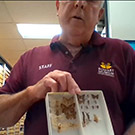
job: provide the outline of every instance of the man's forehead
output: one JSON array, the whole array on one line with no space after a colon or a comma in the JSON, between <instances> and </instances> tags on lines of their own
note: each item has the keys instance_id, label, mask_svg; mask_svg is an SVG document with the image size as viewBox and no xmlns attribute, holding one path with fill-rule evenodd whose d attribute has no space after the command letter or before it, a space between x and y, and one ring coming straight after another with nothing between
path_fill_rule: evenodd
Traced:
<instances>
[{"instance_id":1,"label":"man's forehead","mask_svg":"<svg viewBox=\"0 0 135 135\"><path fill-rule=\"evenodd\" d=\"M58 1L95 1L104 2L106 0L55 0Z\"/></svg>"},{"instance_id":2,"label":"man's forehead","mask_svg":"<svg viewBox=\"0 0 135 135\"><path fill-rule=\"evenodd\" d=\"M105 0L56 0L56 2L68 2L72 1L70 2L77 1L89 1L87 2L91 1L95 2L93 1L98 2L104 3Z\"/></svg>"},{"instance_id":3,"label":"man's forehead","mask_svg":"<svg viewBox=\"0 0 135 135\"><path fill-rule=\"evenodd\" d=\"M95 2L93 1L100 3L100 7L103 8L104 2L106 0L56 0L56 4L57 6L59 2L68 2L81 1L87 1L87 2L91 1Z\"/></svg>"}]
</instances>

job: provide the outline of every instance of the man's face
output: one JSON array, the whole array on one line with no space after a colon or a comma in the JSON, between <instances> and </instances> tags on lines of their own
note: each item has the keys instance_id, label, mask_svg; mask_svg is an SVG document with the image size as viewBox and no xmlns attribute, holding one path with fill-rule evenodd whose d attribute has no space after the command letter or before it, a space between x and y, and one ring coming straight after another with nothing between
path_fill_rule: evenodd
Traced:
<instances>
[{"instance_id":1,"label":"man's face","mask_svg":"<svg viewBox=\"0 0 135 135\"><path fill-rule=\"evenodd\" d=\"M56 3L58 16L59 20L59 22L63 30L63 32L78 32L83 33L85 30L85 32L89 31L88 32L92 30L93 31L95 27L96 23L97 24L103 13L103 9L101 7L101 0L100 1L94 0L66 0L64 1L59 1Z\"/></svg>"}]
</instances>

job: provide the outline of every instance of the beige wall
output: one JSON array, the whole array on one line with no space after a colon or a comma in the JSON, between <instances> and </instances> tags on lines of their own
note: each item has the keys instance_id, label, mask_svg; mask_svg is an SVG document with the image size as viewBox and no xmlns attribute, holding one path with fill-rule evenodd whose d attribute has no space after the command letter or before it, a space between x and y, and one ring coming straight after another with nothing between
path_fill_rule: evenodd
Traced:
<instances>
[{"instance_id":1,"label":"beige wall","mask_svg":"<svg viewBox=\"0 0 135 135\"><path fill-rule=\"evenodd\" d=\"M109 1L108 4L108 11L109 25L110 37L115 38L119 38L125 40L135 40L135 1Z\"/></svg>"}]
</instances>

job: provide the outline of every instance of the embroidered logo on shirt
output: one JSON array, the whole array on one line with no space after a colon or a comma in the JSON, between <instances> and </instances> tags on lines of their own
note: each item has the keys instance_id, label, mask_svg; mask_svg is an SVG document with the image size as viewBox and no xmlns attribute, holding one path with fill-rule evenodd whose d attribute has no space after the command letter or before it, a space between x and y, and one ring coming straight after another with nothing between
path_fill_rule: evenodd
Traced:
<instances>
[{"instance_id":1,"label":"embroidered logo on shirt","mask_svg":"<svg viewBox=\"0 0 135 135\"><path fill-rule=\"evenodd\" d=\"M108 63L101 62L100 67L98 67L98 74L107 76L114 77L114 68L113 70L112 65L109 61Z\"/></svg>"},{"instance_id":2,"label":"embroidered logo on shirt","mask_svg":"<svg viewBox=\"0 0 135 135\"><path fill-rule=\"evenodd\" d=\"M52 66L52 64L44 64L46 65L41 65L39 66L39 70L44 69L51 68Z\"/></svg>"}]
</instances>

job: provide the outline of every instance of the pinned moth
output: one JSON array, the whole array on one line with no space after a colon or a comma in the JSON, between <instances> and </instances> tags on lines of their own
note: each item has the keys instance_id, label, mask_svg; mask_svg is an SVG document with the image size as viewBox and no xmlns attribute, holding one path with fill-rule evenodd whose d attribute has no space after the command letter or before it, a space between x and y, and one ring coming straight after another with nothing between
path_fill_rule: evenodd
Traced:
<instances>
[{"instance_id":1,"label":"pinned moth","mask_svg":"<svg viewBox=\"0 0 135 135\"><path fill-rule=\"evenodd\" d=\"M63 101L60 106L61 107L62 113L64 113L67 119L76 119L76 114L75 107L74 98L72 97L68 98L70 99L63 97Z\"/></svg>"},{"instance_id":2,"label":"pinned moth","mask_svg":"<svg viewBox=\"0 0 135 135\"><path fill-rule=\"evenodd\" d=\"M91 94L92 98L94 99L98 99L99 97L99 95L97 95Z\"/></svg>"},{"instance_id":3,"label":"pinned moth","mask_svg":"<svg viewBox=\"0 0 135 135\"><path fill-rule=\"evenodd\" d=\"M69 98L63 97L62 103L63 103L68 106L69 105L73 103L74 101L74 97L73 96Z\"/></svg>"},{"instance_id":4,"label":"pinned moth","mask_svg":"<svg viewBox=\"0 0 135 135\"><path fill-rule=\"evenodd\" d=\"M78 95L77 93L77 96L79 104L83 103L84 105L85 101L85 95Z\"/></svg>"}]
</instances>

